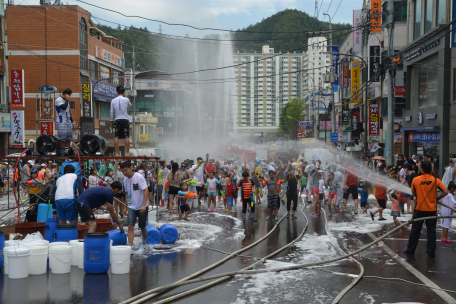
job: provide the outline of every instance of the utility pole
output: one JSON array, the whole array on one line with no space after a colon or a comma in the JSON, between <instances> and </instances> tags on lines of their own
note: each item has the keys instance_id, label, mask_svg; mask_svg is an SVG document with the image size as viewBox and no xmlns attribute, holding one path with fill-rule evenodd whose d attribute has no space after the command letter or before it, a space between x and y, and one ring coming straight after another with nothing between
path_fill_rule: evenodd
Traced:
<instances>
[{"instance_id":1,"label":"utility pole","mask_svg":"<svg viewBox=\"0 0 456 304\"><path fill-rule=\"evenodd\" d=\"M330 114L331 126L331 132L334 133L336 132L335 117L335 99L334 86L334 82L337 76L338 75L332 76L334 75L333 66L334 65L330 64L330 78L329 76L330 84L330 95L331 97L330 104L333 105L327 108L331 108ZM332 55L331 56L331 61L333 61L332 46L333 45L332 40L332 29L331 18L329 14L324 13L323 15L327 15L329 19L329 44L331 49L330 51ZM325 134L325 140L326 138L326 133ZM325 132L326 132L326 128L325 127Z\"/></svg>"},{"instance_id":2,"label":"utility pole","mask_svg":"<svg viewBox=\"0 0 456 304\"><path fill-rule=\"evenodd\" d=\"M136 148L136 129L135 131L136 123L136 110L135 99L136 95L135 86L135 65L136 67L135 59L135 55L134 46L133 44L132 62L133 60L132 73L132 87L133 105L132 103L133 109L133 134L133 148L137 149Z\"/></svg>"},{"instance_id":3,"label":"utility pole","mask_svg":"<svg viewBox=\"0 0 456 304\"><path fill-rule=\"evenodd\" d=\"M387 166L394 166L394 156L393 152L394 140L394 103L393 94L394 88L393 75L395 71L391 69L392 63L389 67L388 86L388 116L387 139L386 143L387 149ZM392 62L392 58L394 58L394 46L393 44L394 40L393 36L394 24L394 4L393 0L388 0L388 18L389 22L388 27L388 37L389 41L388 50L388 54L389 62Z\"/></svg>"},{"instance_id":4,"label":"utility pole","mask_svg":"<svg viewBox=\"0 0 456 304\"><path fill-rule=\"evenodd\" d=\"M365 105L364 110L365 114L364 118L365 122L364 139L364 156L365 160L367 158L368 148L368 143L369 123L369 105L367 91L368 93L368 85L369 79L366 79L366 86L364 91L365 97ZM366 51L367 55L365 56L367 60L365 61L369 62L370 59L369 54L369 50ZM368 26L364 28L366 28L366 32L367 36L365 37L369 37L369 28ZM370 69L367 63L366 65L366 69ZM367 45L366 48L368 47Z\"/></svg>"},{"instance_id":5,"label":"utility pole","mask_svg":"<svg viewBox=\"0 0 456 304\"><path fill-rule=\"evenodd\" d=\"M313 82L312 91L312 95L313 101L312 101L314 109L314 123L315 121L314 130L314 136L317 141L319 137L318 130L318 107L315 107L315 74L314 61L313 64L313 70L312 68L313 73L312 84Z\"/></svg>"}]
</instances>

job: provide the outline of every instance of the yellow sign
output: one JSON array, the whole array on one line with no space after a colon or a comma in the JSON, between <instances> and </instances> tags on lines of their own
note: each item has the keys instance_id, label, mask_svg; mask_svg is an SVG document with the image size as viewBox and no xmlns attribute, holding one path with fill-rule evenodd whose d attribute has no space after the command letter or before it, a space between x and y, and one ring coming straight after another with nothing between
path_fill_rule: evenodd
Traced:
<instances>
[{"instance_id":1,"label":"yellow sign","mask_svg":"<svg viewBox=\"0 0 456 304\"><path fill-rule=\"evenodd\" d=\"M360 68L360 61L352 61L351 65L351 97L352 105L355 104L362 102L361 97L361 89Z\"/></svg>"},{"instance_id":2,"label":"yellow sign","mask_svg":"<svg viewBox=\"0 0 456 304\"><path fill-rule=\"evenodd\" d=\"M140 142L148 142L149 140L149 134L140 134Z\"/></svg>"},{"instance_id":3,"label":"yellow sign","mask_svg":"<svg viewBox=\"0 0 456 304\"><path fill-rule=\"evenodd\" d=\"M315 138L302 138L302 142L305 143L315 143Z\"/></svg>"},{"instance_id":4,"label":"yellow sign","mask_svg":"<svg viewBox=\"0 0 456 304\"><path fill-rule=\"evenodd\" d=\"M270 155L274 157L275 155L276 157L276 152L274 151L272 151L271 150Z\"/></svg>"}]
</instances>

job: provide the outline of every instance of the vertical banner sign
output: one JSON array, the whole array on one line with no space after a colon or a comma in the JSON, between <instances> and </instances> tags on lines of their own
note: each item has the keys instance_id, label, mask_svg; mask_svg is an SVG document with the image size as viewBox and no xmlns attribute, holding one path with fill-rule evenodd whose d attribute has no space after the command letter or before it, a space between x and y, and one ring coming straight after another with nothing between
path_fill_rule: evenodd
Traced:
<instances>
[{"instance_id":1,"label":"vertical banner sign","mask_svg":"<svg viewBox=\"0 0 456 304\"><path fill-rule=\"evenodd\" d=\"M360 108L358 107L354 108L353 108L351 112L351 139L354 140L358 140L360 139L361 127L362 126L360 122Z\"/></svg>"},{"instance_id":2,"label":"vertical banner sign","mask_svg":"<svg viewBox=\"0 0 456 304\"><path fill-rule=\"evenodd\" d=\"M332 56L333 70L336 77L334 84L334 92L338 92L338 73L339 51L339 47L337 46L332 46Z\"/></svg>"},{"instance_id":3,"label":"vertical banner sign","mask_svg":"<svg viewBox=\"0 0 456 304\"><path fill-rule=\"evenodd\" d=\"M25 147L24 126L24 111L20 111L12 110L11 113L11 147L14 148L23 148Z\"/></svg>"},{"instance_id":4,"label":"vertical banner sign","mask_svg":"<svg viewBox=\"0 0 456 304\"><path fill-rule=\"evenodd\" d=\"M24 70L11 70L11 92L12 102L11 107L24 107L25 105L24 94Z\"/></svg>"},{"instance_id":5,"label":"vertical banner sign","mask_svg":"<svg viewBox=\"0 0 456 304\"><path fill-rule=\"evenodd\" d=\"M379 81L380 61L380 46L370 46L369 49L370 54L369 57L369 80L373 83L378 83Z\"/></svg>"},{"instance_id":6,"label":"vertical banner sign","mask_svg":"<svg viewBox=\"0 0 456 304\"><path fill-rule=\"evenodd\" d=\"M382 23L382 15L377 13L381 13L382 10L381 5L382 0L371 0L371 16L372 14L371 21L371 26L370 32L373 33L377 32L381 32L381 28L380 27Z\"/></svg>"},{"instance_id":7,"label":"vertical banner sign","mask_svg":"<svg viewBox=\"0 0 456 304\"><path fill-rule=\"evenodd\" d=\"M91 83L82 83L82 101L83 113L83 117L92 117L91 112L91 105L92 101L91 90Z\"/></svg>"},{"instance_id":8,"label":"vertical banner sign","mask_svg":"<svg viewBox=\"0 0 456 304\"><path fill-rule=\"evenodd\" d=\"M452 27L453 27L452 33L451 36L451 47L456 47L456 23L453 23ZM452 18L450 19L454 20L456 17L456 0L452 0Z\"/></svg>"},{"instance_id":9,"label":"vertical banner sign","mask_svg":"<svg viewBox=\"0 0 456 304\"><path fill-rule=\"evenodd\" d=\"M41 121L40 124L40 135L53 135L54 124L53 122L45 121Z\"/></svg>"},{"instance_id":10,"label":"vertical banner sign","mask_svg":"<svg viewBox=\"0 0 456 304\"><path fill-rule=\"evenodd\" d=\"M349 83L350 79L350 71L349 62L347 61L343 61L342 64L343 73L342 77L342 87L344 88L348 88L350 87Z\"/></svg>"},{"instance_id":11,"label":"vertical banner sign","mask_svg":"<svg viewBox=\"0 0 456 304\"><path fill-rule=\"evenodd\" d=\"M361 52L362 48L362 32L360 28L361 22L361 18L362 10L353 10L353 52L358 53L356 52Z\"/></svg>"},{"instance_id":12,"label":"vertical banner sign","mask_svg":"<svg viewBox=\"0 0 456 304\"><path fill-rule=\"evenodd\" d=\"M54 111L55 113L54 99L51 97L55 97L55 94L51 93L46 93L48 94L41 94L41 98L39 102L39 119L44 120L54 120Z\"/></svg>"},{"instance_id":13,"label":"vertical banner sign","mask_svg":"<svg viewBox=\"0 0 456 304\"><path fill-rule=\"evenodd\" d=\"M369 136L380 136L380 117L379 112L380 112L379 108L379 104L369 104Z\"/></svg>"},{"instance_id":14,"label":"vertical banner sign","mask_svg":"<svg viewBox=\"0 0 456 304\"><path fill-rule=\"evenodd\" d=\"M125 90L131 90L132 88L132 69L125 69L124 75L125 77Z\"/></svg>"},{"instance_id":15,"label":"vertical banner sign","mask_svg":"<svg viewBox=\"0 0 456 304\"><path fill-rule=\"evenodd\" d=\"M352 61L351 74L351 96L352 104L356 104L361 102L361 94L360 89L361 85L360 81L360 62L358 61Z\"/></svg>"},{"instance_id":16,"label":"vertical banner sign","mask_svg":"<svg viewBox=\"0 0 456 304\"><path fill-rule=\"evenodd\" d=\"M343 100L342 113L342 126L349 126L349 104L347 100L345 100L344 102Z\"/></svg>"}]
</instances>

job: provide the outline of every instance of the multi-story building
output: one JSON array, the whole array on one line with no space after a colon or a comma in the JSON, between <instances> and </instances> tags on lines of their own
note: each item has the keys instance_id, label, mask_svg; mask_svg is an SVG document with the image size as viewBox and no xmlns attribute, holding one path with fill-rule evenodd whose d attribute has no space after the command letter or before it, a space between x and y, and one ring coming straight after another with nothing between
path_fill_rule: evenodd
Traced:
<instances>
[{"instance_id":1,"label":"multi-story building","mask_svg":"<svg viewBox=\"0 0 456 304\"><path fill-rule=\"evenodd\" d=\"M90 13L78 6L70 5L28 5L26 6L7 6L6 11L7 34L6 53L8 60L8 70L10 76L12 70L23 70L23 91L24 103L10 103L11 109L18 111L24 111L24 136L25 142L41 134L43 124L51 129L48 134L55 133L55 120L54 101L64 89L69 88L73 91L70 100L70 107L73 118L77 123L79 130L73 133L73 139L78 139L80 134L89 133L99 134L109 139L114 138L114 134L110 131L110 101L117 96L116 86L123 83L123 78L125 63L122 47L123 43L114 37L110 37L98 29L92 20ZM49 99L51 103L46 105L49 115L43 117L45 103L39 90L41 85L48 85L56 88L56 93ZM82 83L87 83L90 89L89 100L84 100L84 113L82 105L83 101ZM10 87L14 84L10 78Z\"/></svg>"},{"instance_id":2,"label":"multi-story building","mask_svg":"<svg viewBox=\"0 0 456 304\"><path fill-rule=\"evenodd\" d=\"M237 52L233 57L234 64L240 64L235 71L237 79L238 110L237 117L237 133L242 133L246 136L258 136L263 132L265 136L275 136L279 122L280 113L284 105L296 97L302 98L301 70L303 53L274 53L274 49L264 44L261 53L241 53Z\"/></svg>"}]
</instances>

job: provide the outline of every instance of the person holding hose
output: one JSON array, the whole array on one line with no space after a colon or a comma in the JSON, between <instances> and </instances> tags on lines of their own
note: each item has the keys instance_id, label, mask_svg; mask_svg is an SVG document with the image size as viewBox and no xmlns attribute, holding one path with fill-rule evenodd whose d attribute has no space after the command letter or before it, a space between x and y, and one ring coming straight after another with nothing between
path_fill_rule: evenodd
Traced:
<instances>
[{"instance_id":1,"label":"person holding hose","mask_svg":"<svg viewBox=\"0 0 456 304\"><path fill-rule=\"evenodd\" d=\"M411 189L413 198L415 202L415 210L412 218L416 219L433 216L437 216L437 201L449 194L449 192L441 181L441 180L431 175L432 169L432 164L427 161L423 161L418 169L421 170L421 175L413 179ZM437 218L425 220L427 231L427 245L426 252L429 257L435 257L436 241L436 230ZM407 247L403 252L406 254L414 255L420 237L423 221L412 222L412 227ZM439 189L443 192L437 197L437 189Z\"/></svg>"}]
</instances>

